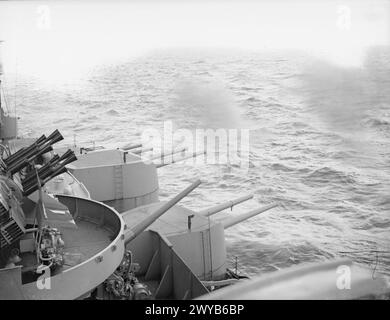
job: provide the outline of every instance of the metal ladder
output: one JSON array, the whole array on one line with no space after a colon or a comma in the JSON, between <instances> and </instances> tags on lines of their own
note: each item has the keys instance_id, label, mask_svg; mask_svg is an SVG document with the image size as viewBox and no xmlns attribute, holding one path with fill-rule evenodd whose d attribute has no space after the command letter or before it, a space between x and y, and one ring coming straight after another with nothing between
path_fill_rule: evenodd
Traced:
<instances>
[{"instance_id":1,"label":"metal ladder","mask_svg":"<svg viewBox=\"0 0 390 320\"><path fill-rule=\"evenodd\" d=\"M123 199L123 169L121 165L116 165L118 166L114 166L114 186L115 198L116 200Z\"/></svg>"}]
</instances>

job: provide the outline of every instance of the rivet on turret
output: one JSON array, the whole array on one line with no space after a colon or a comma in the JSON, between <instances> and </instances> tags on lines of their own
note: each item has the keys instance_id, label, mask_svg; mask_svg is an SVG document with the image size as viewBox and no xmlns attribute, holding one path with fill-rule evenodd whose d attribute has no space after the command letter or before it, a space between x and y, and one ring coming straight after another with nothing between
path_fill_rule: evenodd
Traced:
<instances>
[{"instance_id":1,"label":"rivet on turret","mask_svg":"<svg viewBox=\"0 0 390 320\"><path fill-rule=\"evenodd\" d=\"M116 244L115 246L114 244L111 248L112 251L115 251L117 248Z\"/></svg>"},{"instance_id":2,"label":"rivet on turret","mask_svg":"<svg viewBox=\"0 0 390 320\"><path fill-rule=\"evenodd\" d=\"M99 256L95 258L95 260L98 264L99 263L103 261L103 256Z\"/></svg>"}]
</instances>

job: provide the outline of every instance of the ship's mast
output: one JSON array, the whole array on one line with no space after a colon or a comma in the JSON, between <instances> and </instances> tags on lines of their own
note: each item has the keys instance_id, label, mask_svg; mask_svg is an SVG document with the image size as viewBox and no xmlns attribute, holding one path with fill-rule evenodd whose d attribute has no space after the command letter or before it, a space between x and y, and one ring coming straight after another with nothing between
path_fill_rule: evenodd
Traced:
<instances>
[{"instance_id":1,"label":"ship's mast","mask_svg":"<svg viewBox=\"0 0 390 320\"><path fill-rule=\"evenodd\" d=\"M3 71L2 64L1 49L1 45L3 41L1 39L0 41L0 104L1 116L3 116L2 103L2 82L1 84Z\"/></svg>"},{"instance_id":2,"label":"ship's mast","mask_svg":"<svg viewBox=\"0 0 390 320\"><path fill-rule=\"evenodd\" d=\"M8 110L3 108L2 101L2 94L1 96L2 89L2 85L1 80L3 72L2 67L1 58L1 54L0 57L0 138L2 141L6 141L17 138L17 119L16 115L12 115L6 111ZM0 40L0 49L1 47L1 43L4 41Z\"/></svg>"}]
</instances>

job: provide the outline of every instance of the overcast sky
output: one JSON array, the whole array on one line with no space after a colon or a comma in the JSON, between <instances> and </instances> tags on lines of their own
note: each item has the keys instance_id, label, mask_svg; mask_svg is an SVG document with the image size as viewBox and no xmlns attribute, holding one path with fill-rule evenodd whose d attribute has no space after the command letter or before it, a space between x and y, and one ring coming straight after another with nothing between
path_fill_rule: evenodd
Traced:
<instances>
[{"instance_id":1,"label":"overcast sky","mask_svg":"<svg viewBox=\"0 0 390 320\"><path fill-rule=\"evenodd\" d=\"M293 1L280 1L170 1L149 1L145 2L127 1L86 1L82 2L56 1L0 2L0 39L6 40L2 53L7 69L11 72L17 68L18 72L50 77L60 72L62 77L79 72L94 65L139 56L153 49L175 47L193 47L234 48L255 50L274 49L278 50L297 49L322 57L340 65L360 66L366 48L375 45L385 45L389 43L389 22L390 2L386 0L378 1Z\"/></svg>"}]
</instances>

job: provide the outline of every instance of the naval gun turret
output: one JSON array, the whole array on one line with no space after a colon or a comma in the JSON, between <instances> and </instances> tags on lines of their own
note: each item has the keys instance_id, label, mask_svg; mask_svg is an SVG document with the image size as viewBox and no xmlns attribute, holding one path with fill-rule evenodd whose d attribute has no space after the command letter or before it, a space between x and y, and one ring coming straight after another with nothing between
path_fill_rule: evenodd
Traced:
<instances>
[{"instance_id":1,"label":"naval gun turret","mask_svg":"<svg viewBox=\"0 0 390 320\"><path fill-rule=\"evenodd\" d=\"M273 208L278 205L272 204L252 210L243 214L220 220L211 219L210 216L216 213L252 198L254 195L249 195L197 212L177 205L168 210L166 214L152 224L148 229L127 245L127 249L133 252L134 259L139 262L141 268L138 274L150 274L158 254L155 256L142 254L145 250L145 243L149 243L153 237L153 234L157 233L166 239L177 253L196 276L206 284L212 286L226 285L228 282L224 281L229 277L229 272L225 242L225 229L229 228L241 222ZM163 202L159 202L136 208L123 213L123 217L127 225L132 225L136 221L141 220L150 215L150 213L167 205Z\"/></svg>"},{"instance_id":2,"label":"naval gun turret","mask_svg":"<svg viewBox=\"0 0 390 320\"><path fill-rule=\"evenodd\" d=\"M64 176L61 185L48 185L50 191L56 194L66 194L66 189L69 184L76 180L84 186L87 191L78 189L73 194L79 196L86 196L96 200L101 201L115 208L118 212L122 212L158 201L159 184L158 179L158 169L174 163L205 154L200 152L186 154L187 148L176 148L168 152L157 155L151 155L147 154L154 148L145 147L141 144L133 144L116 149L80 148L80 154L77 155L78 160L67 165L68 173L73 177L67 180L68 176ZM160 160L159 164L154 162Z\"/></svg>"}]
</instances>

